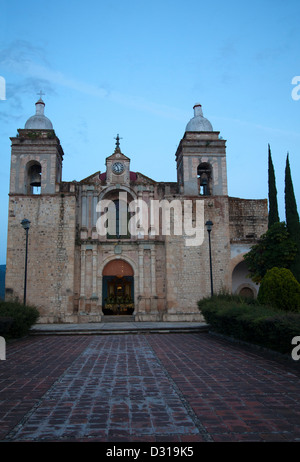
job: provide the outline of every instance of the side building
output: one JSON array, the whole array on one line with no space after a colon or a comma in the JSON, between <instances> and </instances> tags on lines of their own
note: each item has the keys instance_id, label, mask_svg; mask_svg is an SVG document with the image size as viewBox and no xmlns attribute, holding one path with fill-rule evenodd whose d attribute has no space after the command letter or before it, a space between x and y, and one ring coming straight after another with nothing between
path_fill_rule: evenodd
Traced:
<instances>
[{"instance_id":1,"label":"side building","mask_svg":"<svg viewBox=\"0 0 300 462\"><path fill-rule=\"evenodd\" d=\"M258 288L247 276L247 267L242 257L267 229L267 200L250 200L228 197L227 185L226 142L203 115L201 104L194 105L194 115L187 125L176 152L177 182L157 182L138 172L131 170L131 159L121 152L119 135L114 152L106 158L105 172L99 171L80 181L62 182L63 149L50 121L44 114L45 102L40 98L36 105L36 114L28 119L23 130L19 128L17 137L12 138L6 276L6 299L23 299L25 254L25 233L20 223L25 218L30 221L26 297L27 303L38 307L41 314L39 322L46 323L102 322L106 315L132 315L136 321L200 321L202 317L196 301L211 294L209 238L205 223L212 221L211 242L211 254L214 293L224 290L256 296Z\"/></svg>"}]
</instances>

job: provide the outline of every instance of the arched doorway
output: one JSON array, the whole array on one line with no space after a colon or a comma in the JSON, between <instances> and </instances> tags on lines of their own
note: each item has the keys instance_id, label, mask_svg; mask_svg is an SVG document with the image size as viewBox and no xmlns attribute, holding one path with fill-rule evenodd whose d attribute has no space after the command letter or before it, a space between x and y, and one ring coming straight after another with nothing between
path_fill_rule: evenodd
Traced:
<instances>
[{"instance_id":1,"label":"arched doorway","mask_svg":"<svg viewBox=\"0 0 300 462\"><path fill-rule=\"evenodd\" d=\"M237 264L234 268L232 274L232 293L241 295L247 297L256 298L258 290L257 285L255 285L249 277L249 273L248 268L246 262L243 260Z\"/></svg>"},{"instance_id":2,"label":"arched doorway","mask_svg":"<svg viewBox=\"0 0 300 462\"><path fill-rule=\"evenodd\" d=\"M123 260L118 259L110 262L104 267L102 274L102 281L103 286L102 291L102 307L104 315L131 315L134 310L134 273L130 264Z\"/></svg>"},{"instance_id":3,"label":"arched doorway","mask_svg":"<svg viewBox=\"0 0 300 462\"><path fill-rule=\"evenodd\" d=\"M254 298L254 293L253 289L247 286L243 286L245 287L241 287L238 291L238 294L244 297L250 298Z\"/></svg>"}]
</instances>

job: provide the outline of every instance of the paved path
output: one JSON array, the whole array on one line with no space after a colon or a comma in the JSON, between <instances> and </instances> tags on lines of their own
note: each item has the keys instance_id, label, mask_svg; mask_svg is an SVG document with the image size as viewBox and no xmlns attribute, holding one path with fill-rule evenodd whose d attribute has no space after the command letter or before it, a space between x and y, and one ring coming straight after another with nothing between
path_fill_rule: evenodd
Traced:
<instances>
[{"instance_id":1,"label":"paved path","mask_svg":"<svg viewBox=\"0 0 300 462\"><path fill-rule=\"evenodd\" d=\"M123 335L32 336L7 345L6 361L0 361L0 441L133 441L137 442L256 441L300 441L300 400L299 371L206 333L130 334Z\"/></svg>"}]
</instances>

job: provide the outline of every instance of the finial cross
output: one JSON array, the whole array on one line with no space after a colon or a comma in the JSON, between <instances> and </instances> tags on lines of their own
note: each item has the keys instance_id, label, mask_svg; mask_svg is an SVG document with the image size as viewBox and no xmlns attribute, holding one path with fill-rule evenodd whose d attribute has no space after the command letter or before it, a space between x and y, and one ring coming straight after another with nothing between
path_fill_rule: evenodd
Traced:
<instances>
[{"instance_id":1,"label":"finial cross","mask_svg":"<svg viewBox=\"0 0 300 462\"><path fill-rule=\"evenodd\" d=\"M38 93L36 94L40 96L41 99L43 97L41 96L46 94L41 91Z\"/></svg>"},{"instance_id":2,"label":"finial cross","mask_svg":"<svg viewBox=\"0 0 300 462\"><path fill-rule=\"evenodd\" d=\"M116 139L116 147L119 148L120 148L120 139L123 139L119 137L119 134L116 135L118 136L113 139Z\"/></svg>"}]
</instances>

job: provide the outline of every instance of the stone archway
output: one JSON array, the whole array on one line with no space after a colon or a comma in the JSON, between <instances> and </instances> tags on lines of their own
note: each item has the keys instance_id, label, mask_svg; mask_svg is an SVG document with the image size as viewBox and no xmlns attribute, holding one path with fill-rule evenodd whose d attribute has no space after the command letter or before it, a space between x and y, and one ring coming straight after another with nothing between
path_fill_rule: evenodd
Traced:
<instances>
[{"instance_id":1,"label":"stone archway","mask_svg":"<svg viewBox=\"0 0 300 462\"><path fill-rule=\"evenodd\" d=\"M132 266L124 260L120 259L113 259L104 266L102 273L102 309L104 315L131 315L134 310L134 272Z\"/></svg>"},{"instance_id":2,"label":"stone archway","mask_svg":"<svg viewBox=\"0 0 300 462\"><path fill-rule=\"evenodd\" d=\"M258 287L248 276L249 273L246 262L243 258L240 262L235 265L232 271L232 293L246 296L250 296L256 298L258 291Z\"/></svg>"}]
</instances>

